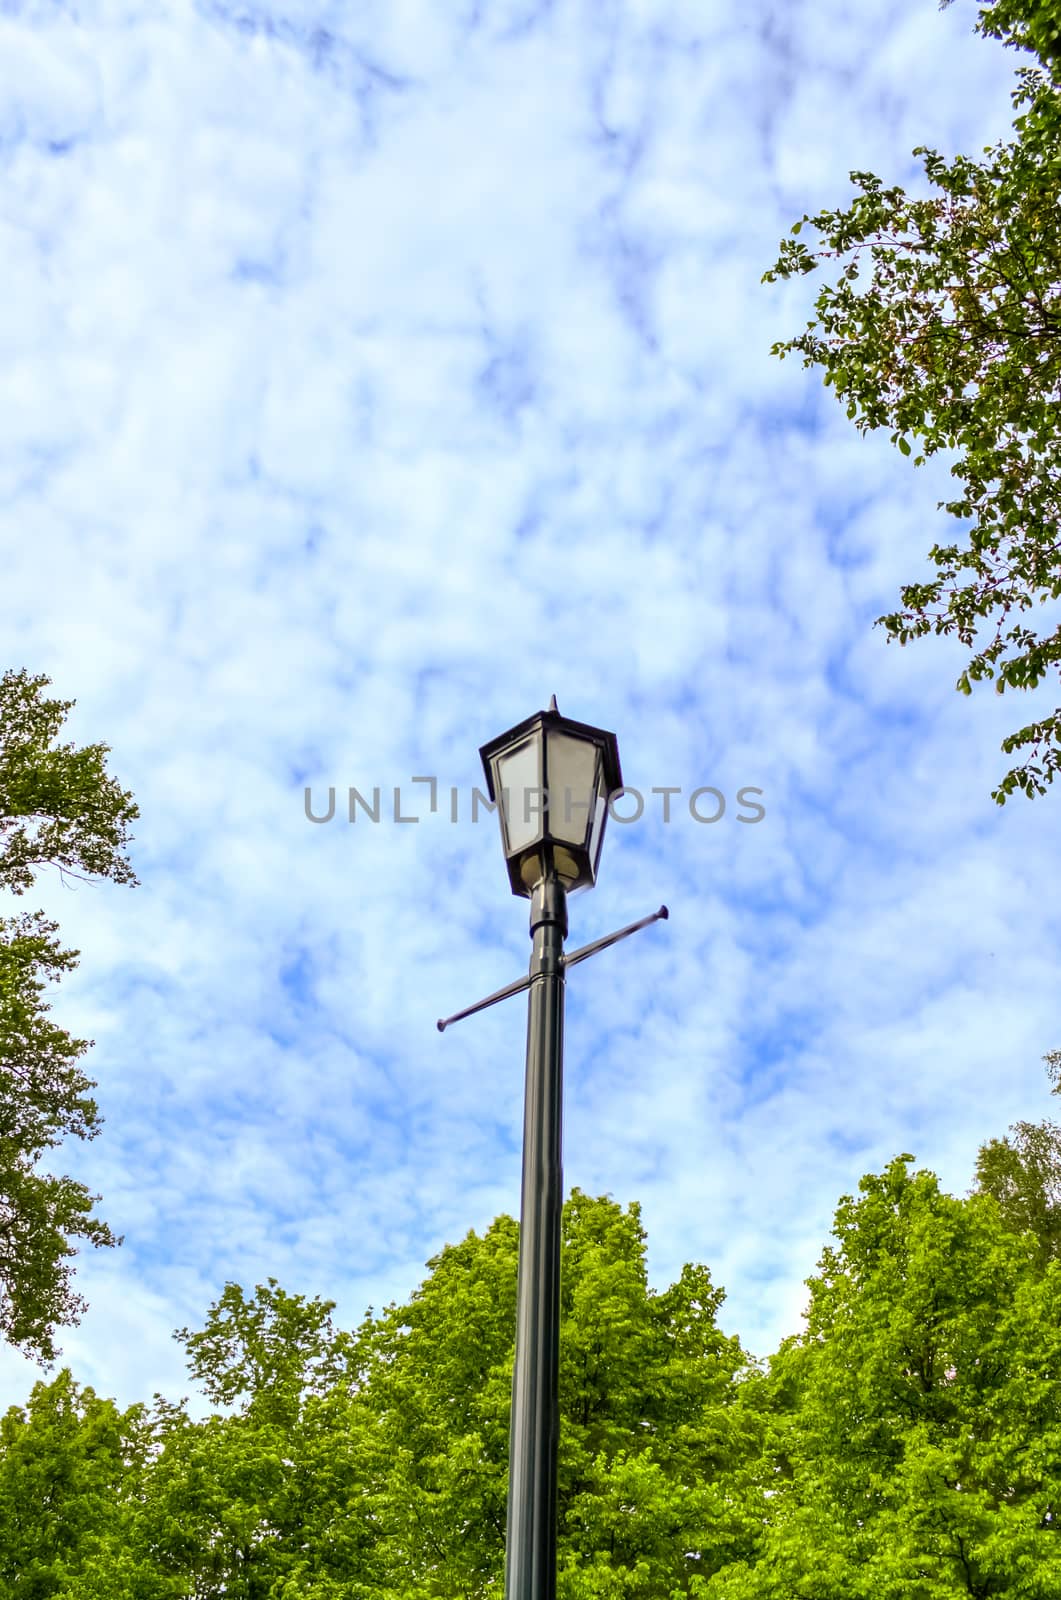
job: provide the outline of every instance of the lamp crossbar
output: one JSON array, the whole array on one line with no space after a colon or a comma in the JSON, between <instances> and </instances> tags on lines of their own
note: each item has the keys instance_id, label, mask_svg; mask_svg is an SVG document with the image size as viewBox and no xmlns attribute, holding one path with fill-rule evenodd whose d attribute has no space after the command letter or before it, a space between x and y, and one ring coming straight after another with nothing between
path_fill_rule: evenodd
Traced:
<instances>
[{"instance_id":1,"label":"lamp crossbar","mask_svg":"<svg viewBox=\"0 0 1061 1600\"><path fill-rule=\"evenodd\" d=\"M561 957L561 963L564 969L574 965L609 947L659 920L668 920L669 914L667 906L663 905L655 912L614 932ZM528 975L512 983L470 1006L447 1018L438 1020L436 1025L439 1032L443 1032L450 1025L487 1008L505 999L525 991L529 988L532 979Z\"/></svg>"}]
</instances>

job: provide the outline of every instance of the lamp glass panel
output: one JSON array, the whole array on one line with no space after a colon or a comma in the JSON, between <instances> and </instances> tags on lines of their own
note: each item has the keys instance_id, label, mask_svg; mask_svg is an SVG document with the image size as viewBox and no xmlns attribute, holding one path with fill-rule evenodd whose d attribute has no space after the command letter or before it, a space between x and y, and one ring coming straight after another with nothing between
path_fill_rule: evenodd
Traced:
<instances>
[{"instance_id":1,"label":"lamp glass panel","mask_svg":"<svg viewBox=\"0 0 1061 1600\"><path fill-rule=\"evenodd\" d=\"M548 731L547 736L548 827L551 838L584 848L589 833L597 787L598 747L591 741L560 732Z\"/></svg>"},{"instance_id":2,"label":"lamp glass panel","mask_svg":"<svg viewBox=\"0 0 1061 1600\"><path fill-rule=\"evenodd\" d=\"M589 856L592 873L596 876L602 842L603 832L607 811L607 799L602 793L598 792L595 800L593 824L590 841Z\"/></svg>"},{"instance_id":3,"label":"lamp glass panel","mask_svg":"<svg viewBox=\"0 0 1061 1600\"><path fill-rule=\"evenodd\" d=\"M541 742L539 736L532 736L497 757L495 788L504 811L504 828L507 855L513 855L534 843L542 836L544 801L541 773Z\"/></svg>"}]
</instances>

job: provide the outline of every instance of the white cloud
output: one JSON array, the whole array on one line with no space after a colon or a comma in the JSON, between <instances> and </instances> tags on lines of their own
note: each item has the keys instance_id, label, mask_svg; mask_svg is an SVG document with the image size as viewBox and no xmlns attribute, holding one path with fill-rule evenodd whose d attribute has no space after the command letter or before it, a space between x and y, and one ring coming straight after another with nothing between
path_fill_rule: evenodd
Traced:
<instances>
[{"instance_id":1,"label":"white cloud","mask_svg":"<svg viewBox=\"0 0 1061 1600\"><path fill-rule=\"evenodd\" d=\"M1049 962L1057 931L1047 897L1056 807L992 806L999 740L1024 707L951 693L959 659L944 641L890 651L871 622L921 568L948 484L944 463L914 473L882 440L858 440L814 376L768 352L809 315L810 286L759 286L794 217L845 201L850 166L914 175L913 143L971 150L1006 131L1011 60L920 4L788 7L749 23L680 3L444 9L414 4L256 6L112 3L81 23L43 8L3 20L3 52L17 86L2 121L5 406L2 455L7 654L78 699L71 735L111 743L114 769L140 800L137 890L41 887L83 963L58 996L56 1018L93 1037L105 1132L65 1160L99 1191L125 1246L78 1263L90 1314L63 1342L79 1376L125 1401L188 1388L172 1328L199 1319L228 1277L328 1295L348 1322L415 1287L429 1254L518 1204L524 1021L519 999L437 1035L434 1021L519 975L527 956L525 909L508 896L492 819L468 820L479 743L545 702L618 730L626 779L647 794L644 822L610 830L599 889L571 905L573 944L669 902L673 918L573 972L569 988L566 1180L643 1203L654 1282L701 1258L728 1292L725 1323L761 1353L794 1327L838 1195L903 1147L963 1189L979 1140L1048 1105L1037 1057L1057 1042ZM419 823L344 821L348 785L402 794ZM304 785L337 789L337 819L315 828L302 813ZM695 823L686 796L712 784L728 801L717 824ZM21 1400L33 1373L3 1352L0 1389ZM764 789L765 821L737 821L740 786ZM653 785L683 787L669 826ZM414 773L439 779L434 816Z\"/></svg>"}]
</instances>

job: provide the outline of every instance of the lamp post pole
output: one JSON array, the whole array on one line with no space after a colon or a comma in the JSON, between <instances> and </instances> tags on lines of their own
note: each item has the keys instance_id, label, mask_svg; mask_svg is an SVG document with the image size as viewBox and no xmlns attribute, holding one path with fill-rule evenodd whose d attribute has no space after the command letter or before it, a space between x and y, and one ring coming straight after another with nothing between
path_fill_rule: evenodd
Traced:
<instances>
[{"instance_id":1,"label":"lamp post pole","mask_svg":"<svg viewBox=\"0 0 1061 1600\"><path fill-rule=\"evenodd\" d=\"M528 975L436 1024L439 1030L523 991L529 989L515 1359L513 1377L504 1600L555 1600L557 1469L559 1424L560 1285L562 1201L562 1085L565 970L669 915L666 907L566 955L567 894L595 884L609 800L623 788L615 735L561 716L554 695L549 707L480 748L491 803L498 805L504 852L513 894L529 898L532 951Z\"/></svg>"},{"instance_id":2,"label":"lamp post pole","mask_svg":"<svg viewBox=\"0 0 1061 1600\"><path fill-rule=\"evenodd\" d=\"M556 1600L556 1492L559 1419L560 1267L562 1200L562 1076L564 995L563 942L567 929L566 900L562 883L553 875L536 886L531 897L530 931L533 942L529 986L516 1338L510 1441L505 1600Z\"/></svg>"}]
</instances>

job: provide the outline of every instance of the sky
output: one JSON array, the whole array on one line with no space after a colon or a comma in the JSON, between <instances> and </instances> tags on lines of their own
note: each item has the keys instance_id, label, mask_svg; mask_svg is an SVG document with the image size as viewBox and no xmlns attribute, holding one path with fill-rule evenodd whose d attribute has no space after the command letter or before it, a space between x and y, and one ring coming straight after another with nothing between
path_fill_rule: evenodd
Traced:
<instances>
[{"instance_id":1,"label":"sky","mask_svg":"<svg viewBox=\"0 0 1061 1600\"><path fill-rule=\"evenodd\" d=\"M1054 701L953 692L965 655L951 640L890 647L874 621L925 573L952 481L941 458L917 470L881 437L861 438L815 373L769 353L810 318L815 283L760 284L793 220L849 200L851 168L923 185L914 145L974 155L1009 131L1015 56L972 33L976 7L908 0L720 5L717 0L381 0L231 5L202 0L0 4L0 348L1 664L49 675L78 743L100 740L142 810L131 851L139 887L40 880L18 907L44 906L82 957L54 998L54 1020L87 1038L104 1131L60 1156L125 1243L77 1258L77 1282L91 1309L58 1340L78 1379L123 1402L194 1393L173 1330L200 1326L228 1280L332 1298L344 1326L414 1290L436 1251L518 1208L525 1030L522 996L439 1033L434 1022L522 975L529 955L526 903L510 895L495 818L470 818L482 743L546 705L617 733L625 781L647 798L640 821L609 823L597 887L571 901L571 948L668 904L671 917L572 970L567 985L564 1183L641 1206L654 1288L701 1261L727 1292L719 1322L760 1357L797 1328L838 1199L902 1151L966 1193L980 1142L1053 1112L1041 1056L1058 1046L1056 857L1061 797L994 805L1002 736ZM41 1370L4 1348L0 1405L23 1402ZM381 794L379 822L346 814L349 787ZM687 801L701 787L725 799L717 821L696 821Z\"/></svg>"}]
</instances>

